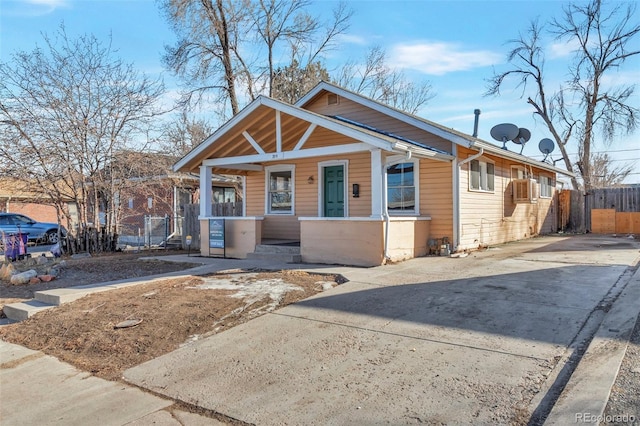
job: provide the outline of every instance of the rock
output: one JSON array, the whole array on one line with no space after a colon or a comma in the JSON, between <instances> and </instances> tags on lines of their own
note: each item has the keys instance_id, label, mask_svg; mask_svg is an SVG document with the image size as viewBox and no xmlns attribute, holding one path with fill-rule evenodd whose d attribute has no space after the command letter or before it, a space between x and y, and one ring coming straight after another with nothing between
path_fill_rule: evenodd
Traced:
<instances>
[{"instance_id":1,"label":"rock","mask_svg":"<svg viewBox=\"0 0 640 426\"><path fill-rule=\"evenodd\" d=\"M42 255L43 256L36 257L35 260L36 265L43 265L49 263L49 259L46 256Z\"/></svg>"},{"instance_id":2,"label":"rock","mask_svg":"<svg viewBox=\"0 0 640 426\"><path fill-rule=\"evenodd\" d=\"M12 263L3 263L1 268L0 269L0 279L8 281L12 278L10 277L16 273L16 272L15 268Z\"/></svg>"},{"instance_id":3,"label":"rock","mask_svg":"<svg viewBox=\"0 0 640 426\"><path fill-rule=\"evenodd\" d=\"M636 374L640 374L640 368L634 368L630 370L631 372Z\"/></svg>"},{"instance_id":4,"label":"rock","mask_svg":"<svg viewBox=\"0 0 640 426\"><path fill-rule=\"evenodd\" d=\"M62 269L63 268L67 267L67 262L65 260L61 260L57 265L58 267Z\"/></svg>"},{"instance_id":5,"label":"rock","mask_svg":"<svg viewBox=\"0 0 640 426\"><path fill-rule=\"evenodd\" d=\"M29 279L29 284L38 284L42 282L39 277L33 277Z\"/></svg>"},{"instance_id":6,"label":"rock","mask_svg":"<svg viewBox=\"0 0 640 426\"><path fill-rule=\"evenodd\" d=\"M11 284L16 285L21 285L29 283L30 279L36 277L38 273L34 270L27 270L27 271L20 273L14 274L11 278L10 280Z\"/></svg>"},{"instance_id":7,"label":"rock","mask_svg":"<svg viewBox=\"0 0 640 426\"><path fill-rule=\"evenodd\" d=\"M56 277L60 275L60 271L58 268L52 267L53 268L49 268L46 272L46 274L51 276L55 278Z\"/></svg>"},{"instance_id":8,"label":"rock","mask_svg":"<svg viewBox=\"0 0 640 426\"><path fill-rule=\"evenodd\" d=\"M321 285L323 291L329 290L333 288L335 284L335 282L325 281L320 281L315 283L317 285Z\"/></svg>"},{"instance_id":9,"label":"rock","mask_svg":"<svg viewBox=\"0 0 640 426\"><path fill-rule=\"evenodd\" d=\"M52 275L46 274L44 275L40 275L37 277L40 281L45 282L49 282L55 279L56 277Z\"/></svg>"}]
</instances>

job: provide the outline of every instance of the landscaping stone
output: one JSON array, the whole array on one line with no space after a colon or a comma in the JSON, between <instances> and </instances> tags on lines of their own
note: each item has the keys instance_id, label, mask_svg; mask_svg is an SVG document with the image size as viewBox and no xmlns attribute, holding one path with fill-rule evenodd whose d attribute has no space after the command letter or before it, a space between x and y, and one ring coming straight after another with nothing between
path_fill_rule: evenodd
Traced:
<instances>
[{"instance_id":1,"label":"landscaping stone","mask_svg":"<svg viewBox=\"0 0 640 426\"><path fill-rule=\"evenodd\" d=\"M10 280L11 284L16 285L21 285L29 283L31 279L37 276L37 272L34 270L27 270L27 271L20 273L15 274L11 276Z\"/></svg>"}]
</instances>

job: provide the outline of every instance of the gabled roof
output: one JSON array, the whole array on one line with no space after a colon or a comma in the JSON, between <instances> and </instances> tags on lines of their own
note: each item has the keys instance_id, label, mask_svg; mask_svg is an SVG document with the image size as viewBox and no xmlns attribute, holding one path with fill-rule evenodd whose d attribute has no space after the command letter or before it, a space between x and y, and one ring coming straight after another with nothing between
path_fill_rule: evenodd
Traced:
<instances>
[{"instance_id":1,"label":"gabled roof","mask_svg":"<svg viewBox=\"0 0 640 426\"><path fill-rule=\"evenodd\" d=\"M402 111L336 85L322 81L301 98L294 105L301 108L305 107L323 92L329 92L396 119L438 136L453 143L470 149L483 150L494 155L510 159L540 168L573 177L574 173L511 151L506 150L494 144L425 119Z\"/></svg>"},{"instance_id":2,"label":"gabled roof","mask_svg":"<svg viewBox=\"0 0 640 426\"><path fill-rule=\"evenodd\" d=\"M235 116L218 129L204 141L172 166L174 171L187 170L193 169L203 160L202 156L209 147L216 143L259 108L266 107L278 111L307 122L327 129L380 149L399 152L403 153L409 151L416 155L449 161L454 158L451 154L440 150L436 150L425 145L416 143L390 134L386 134L335 118L316 113L297 106L292 105L264 96L259 96Z\"/></svg>"}]
</instances>

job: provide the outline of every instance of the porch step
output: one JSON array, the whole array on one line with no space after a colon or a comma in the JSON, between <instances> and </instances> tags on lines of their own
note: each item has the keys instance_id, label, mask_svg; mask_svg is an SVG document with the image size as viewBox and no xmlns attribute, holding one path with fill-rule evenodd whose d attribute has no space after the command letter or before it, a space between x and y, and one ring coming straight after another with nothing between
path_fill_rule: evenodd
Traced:
<instances>
[{"instance_id":1,"label":"porch step","mask_svg":"<svg viewBox=\"0 0 640 426\"><path fill-rule=\"evenodd\" d=\"M7 318L14 321L23 321L41 311L55 307L55 305L45 303L35 300L30 300L28 301L15 303L4 305L3 309L2 309Z\"/></svg>"},{"instance_id":2,"label":"porch step","mask_svg":"<svg viewBox=\"0 0 640 426\"><path fill-rule=\"evenodd\" d=\"M264 245L257 245L255 251L247 254L247 259L266 260L275 262L296 263L301 263L300 246L274 245Z\"/></svg>"}]
</instances>

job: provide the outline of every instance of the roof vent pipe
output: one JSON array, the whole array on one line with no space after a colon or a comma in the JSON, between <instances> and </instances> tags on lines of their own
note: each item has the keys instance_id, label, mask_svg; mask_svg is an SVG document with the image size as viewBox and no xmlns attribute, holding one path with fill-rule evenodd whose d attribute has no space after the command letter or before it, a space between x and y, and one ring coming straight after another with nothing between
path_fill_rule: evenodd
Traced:
<instances>
[{"instance_id":1,"label":"roof vent pipe","mask_svg":"<svg viewBox=\"0 0 640 426\"><path fill-rule=\"evenodd\" d=\"M475 109L474 112L475 117L474 124L473 136L475 139L478 135L478 131L479 117L481 112L480 109Z\"/></svg>"}]
</instances>

